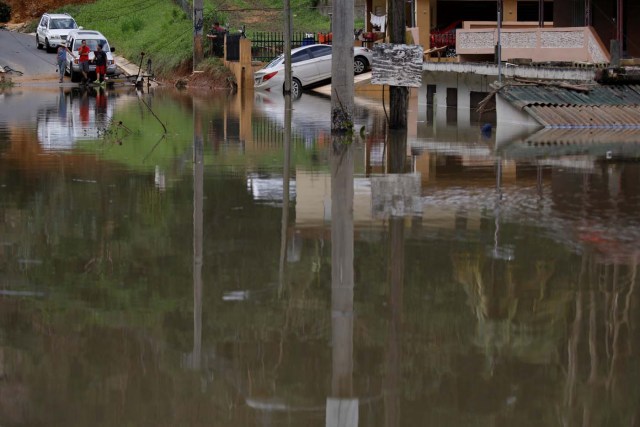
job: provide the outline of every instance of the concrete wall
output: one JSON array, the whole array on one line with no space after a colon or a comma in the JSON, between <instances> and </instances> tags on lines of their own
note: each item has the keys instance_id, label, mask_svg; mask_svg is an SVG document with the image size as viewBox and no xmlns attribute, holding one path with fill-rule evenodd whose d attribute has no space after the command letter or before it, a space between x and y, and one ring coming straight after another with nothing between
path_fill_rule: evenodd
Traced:
<instances>
[{"instance_id":1,"label":"concrete wall","mask_svg":"<svg viewBox=\"0 0 640 427\"><path fill-rule=\"evenodd\" d=\"M609 53L595 32L591 27L563 28L520 28L516 29L508 28L503 29L501 34L502 58L507 61L514 58L528 58L536 62L568 61L598 63L607 63L611 60ZM457 30L456 49L461 61L480 55L493 53L498 39L497 29L484 29Z\"/></svg>"},{"instance_id":2,"label":"concrete wall","mask_svg":"<svg viewBox=\"0 0 640 427\"><path fill-rule=\"evenodd\" d=\"M236 80L238 87L238 91L249 90L253 90L253 71L251 56L251 40L247 39L240 39L240 57L239 61L228 61L225 59L224 64L233 74ZM224 57L226 58L226 43L225 46L225 53Z\"/></svg>"}]
</instances>

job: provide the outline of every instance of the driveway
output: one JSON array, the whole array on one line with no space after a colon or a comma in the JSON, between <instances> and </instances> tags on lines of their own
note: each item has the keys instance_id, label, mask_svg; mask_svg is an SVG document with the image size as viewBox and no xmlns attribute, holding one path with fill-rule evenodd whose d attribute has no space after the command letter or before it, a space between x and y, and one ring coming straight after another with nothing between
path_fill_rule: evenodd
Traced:
<instances>
[{"instance_id":1,"label":"driveway","mask_svg":"<svg viewBox=\"0 0 640 427\"><path fill-rule=\"evenodd\" d=\"M44 50L36 49L35 34L28 34L10 31L4 29L0 31L0 69L4 70L7 65L10 69L22 72L22 76L16 72L11 74L12 79L16 82L39 81L49 81L57 83L58 75L56 71L57 67L55 53L48 53ZM136 74L138 70L138 66L133 64L121 57L115 56L116 63L120 69L126 74ZM65 83L69 82L68 75L65 79Z\"/></svg>"},{"instance_id":2,"label":"driveway","mask_svg":"<svg viewBox=\"0 0 640 427\"><path fill-rule=\"evenodd\" d=\"M56 69L56 55L36 48L35 36L33 35L4 30L0 30L0 65L3 69L7 66L14 70L22 72L24 77L28 79L49 79L54 80L57 78ZM14 73L11 77L16 78L20 75Z\"/></svg>"}]
</instances>

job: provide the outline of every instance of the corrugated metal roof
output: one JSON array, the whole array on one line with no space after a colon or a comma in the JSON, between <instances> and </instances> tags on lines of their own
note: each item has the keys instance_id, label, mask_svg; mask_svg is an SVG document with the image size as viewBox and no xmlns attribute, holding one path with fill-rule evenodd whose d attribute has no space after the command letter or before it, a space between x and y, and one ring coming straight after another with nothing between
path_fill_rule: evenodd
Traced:
<instances>
[{"instance_id":1,"label":"corrugated metal roof","mask_svg":"<svg viewBox=\"0 0 640 427\"><path fill-rule=\"evenodd\" d=\"M591 84L582 86L590 89L586 92L547 84L542 85L516 83L504 85L498 93L508 102L518 108L526 111L542 124L547 127L596 128L640 128L640 85L609 85Z\"/></svg>"},{"instance_id":2,"label":"corrugated metal roof","mask_svg":"<svg viewBox=\"0 0 640 427\"><path fill-rule=\"evenodd\" d=\"M620 86L595 84L589 87L588 93L555 86L543 85L523 85L515 84L505 86L498 92L509 102L519 108L531 105L548 105L555 106L578 105L640 105L640 85L624 85Z\"/></svg>"},{"instance_id":3,"label":"corrugated metal roof","mask_svg":"<svg viewBox=\"0 0 640 427\"><path fill-rule=\"evenodd\" d=\"M608 128L612 129L619 128L631 128L640 129L640 107L629 105L605 105L601 106L597 105L565 106L531 105L523 109L530 114L539 122L546 127L565 128Z\"/></svg>"}]
</instances>

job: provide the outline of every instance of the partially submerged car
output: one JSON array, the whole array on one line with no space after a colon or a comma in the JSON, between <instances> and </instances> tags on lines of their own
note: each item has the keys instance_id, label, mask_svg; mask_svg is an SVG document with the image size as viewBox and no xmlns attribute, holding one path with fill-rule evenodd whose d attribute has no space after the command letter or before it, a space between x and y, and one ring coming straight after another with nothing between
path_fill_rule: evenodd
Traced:
<instances>
[{"instance_id":1,"label":"partially submerged car","mask_svg":"<svg viewBox=\"0 0 640 427\"><path fill-rule=\"evenodd\" d=\"M72 82L79 82L82 76L80 68L78 50L81 45L82 40L86 40L87 45L90 49L89 59L90 63L89 72L94 77L96 65L92 63L94 59L94 53L97 49L98 45L102 45L102 50L107 54L107 75L116 75L117 67L112 53L115 52L115 48L110 46L105 36L100 32L93 30L83 30L70 31L67 41L67 47L72 52L67 54L67 60L66 71L70 76Z\"/></svg>"},{"instance_id":2,"label":"partially submerged car","mask_svg":"<svg viewBox=\"0 0 640 427\"><path fill-rule=\"evenodd\" d=\"M44 47L49 52L53 51L58 45L65 44L67 38L70 31L79 28L74 18L67 14L56 14L44 13L40 20L36 32L36 44L38 49L42 49Z\"/></svg>"},{"instance_id":3,"label":"partially submerged car","mask_svg":"<svg viewBox=\"0 0 640 427\"><path fill-rule=\"evenodd\" d=\"M331 78L332 58L332 45L315 44L296 48L291 51L292 71L292 85L291 90L294 97L301 93L302 88ZM268 90L272 88L282 88L284 84L284 55L280 55L254 74L254 88L258 90ZM370 68L372 61L373 53L370 49L363 47L354 47L354 74L361 74Z\"/></svg>"}]
</instances>

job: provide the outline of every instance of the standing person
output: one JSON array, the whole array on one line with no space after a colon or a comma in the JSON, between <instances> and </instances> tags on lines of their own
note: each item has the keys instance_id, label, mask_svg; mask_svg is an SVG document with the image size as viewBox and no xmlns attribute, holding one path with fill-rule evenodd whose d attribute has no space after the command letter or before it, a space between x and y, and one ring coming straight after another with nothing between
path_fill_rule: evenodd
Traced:
<instances>
[{"instance_id":1,"label":"standing person","mask_svg":"<svg viewBox=\"0 0 640 427\"><path fill-rule=\"evenodd\" d=\"M94 53L94 57L96 68L96 79L95 83L98 84L103 82L106 75L106 70L107 58L106 54L103 50L103 45L98 43L97 49Z\"/></svg>"},{"instance_id":2,"label":"standing person","mask_svg":"<svg viewBox=\"0 0 640 427\"><path fill-rule=\"evenodd\" d=\"M89 64L89 53L91 52L90 48L86 45L86 40L82 40L81 45L78 49L79 57L79 63L80 67L83 77L82 83L86 84L88 80Z\"/></svg>"},{"instance_id":3,"label":"standing person","mask_svg":"<svg viewBox=\"0 0 640 427\"><path fill-rule=\"evenodd\" d=\"M213 55L221 57L223 53L221 48L223 47L225 30L224 28L220 26L219 22L215 21L207 35L207 37L211 42L211 50Z\"/></svg>"},{"instance_id":4,"label":"standing person","mask_svg":"<svg viewBox=\"0 0 640 427\"><path fill-rule=\"evenodd\" d=\"M59 44L57 48L57 64L59 75L59 83L62 83L65 71L66 65L66 53L67 49L65 44Z\"/></svg>"}]
</instances>

